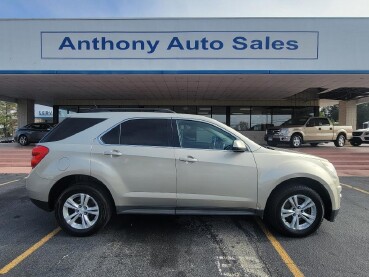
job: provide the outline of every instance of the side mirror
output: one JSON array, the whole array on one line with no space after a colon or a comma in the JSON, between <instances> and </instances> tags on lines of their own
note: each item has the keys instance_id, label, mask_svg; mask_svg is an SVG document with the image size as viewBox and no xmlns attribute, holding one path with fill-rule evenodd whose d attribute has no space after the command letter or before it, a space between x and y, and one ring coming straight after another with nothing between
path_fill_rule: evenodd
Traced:
<instances>
[{"instance_id":1,"label":"side mirror","mask_svg":"<svg viewBox=\"0 0 369 277\"><path fill-rule=\"evenodd\" d=\"M233 143L232 150L235 152L245 152L247 150L246 146L244 142L240 140L235 140Z\"/></svg>"}]
</instances>

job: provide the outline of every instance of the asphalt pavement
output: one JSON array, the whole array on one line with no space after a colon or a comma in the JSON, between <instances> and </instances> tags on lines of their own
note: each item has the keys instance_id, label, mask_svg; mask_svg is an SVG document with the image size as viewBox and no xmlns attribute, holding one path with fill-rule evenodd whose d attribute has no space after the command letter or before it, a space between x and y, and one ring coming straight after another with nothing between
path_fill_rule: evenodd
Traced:
<instances>
[{"instance_id":1,"label":"asphalt pavement","mask_svg":"<svg viewBox=\"0 0 369 277\"><path fill-rule=\"evenodd\" d=\"M3 276L187 276L294 276L258 224L256 217L236 216L161 216L145 215L115 216L105 228L95 235L85 238L70 237L62 231L58 232L54 214L42 211L32 204L27 197L25 187L24 174L0 174L0 272L6 267L11 269ZM341 183L348 185L343 187L342 207L335 223L324 221L321 227L315 234L303 239L288 238L272 233L300 271L306 276L368 276L369 268L369 177L341 177ZM56 235L39 244L37 249L31 248L43 238L55 230ZM28 250L27 257L23 259L18 258Z\"/></svg>"}]
</instances>

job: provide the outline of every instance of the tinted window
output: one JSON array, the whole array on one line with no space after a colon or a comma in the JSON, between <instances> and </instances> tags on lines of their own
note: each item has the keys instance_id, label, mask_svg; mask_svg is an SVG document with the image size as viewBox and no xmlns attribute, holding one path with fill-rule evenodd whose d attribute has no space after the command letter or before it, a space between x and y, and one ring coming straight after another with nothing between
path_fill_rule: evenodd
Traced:
<instances>
[{"instance_id":1,"label":"tinted window","mask_svg":"<svg viewBox=\"0 0 369 277\"><path fill-rule=\"evenodd\" d=\"M120 144L129 145L135 145L158 146L170 146L171 136L170 119L136 119L127 121L121 124L121 135Z\"/></svg>"},{"instance_id":2,"label":"tinted window","mask_svg":"<svg viewBox=\"0 0 369 277\"><path fill-rule=\"evenodd\" d=\"M119 125L112 129L101 137L102 142L103 142L106 144L119 144L120 142L120 125Z\"/></svg>"},{"instance_id":3,"label":"tinted window","mask_svg":"<svg viewBox=\"0 0 369 277\"><path fill-rule=\"evenodd\" d=\"M85 130L105 120L106 119L100 118L67 118L60 123L47 134L40 142L49 142L62 140Z\"/></svg>"},{"instance_id":4,"label":"tinted window","mask_svg":"<svg viewBox=\"0 0 369 277\"><path fill-rule=\"evenodd\" d=\"M228 133L224 131L219 128L207 123L200 122L187 120L177 120L179 140L180 142L180 146L184 148L212 149L225 150L232 148L233 142L236 138Z\"/></svg>"}]
</instances>

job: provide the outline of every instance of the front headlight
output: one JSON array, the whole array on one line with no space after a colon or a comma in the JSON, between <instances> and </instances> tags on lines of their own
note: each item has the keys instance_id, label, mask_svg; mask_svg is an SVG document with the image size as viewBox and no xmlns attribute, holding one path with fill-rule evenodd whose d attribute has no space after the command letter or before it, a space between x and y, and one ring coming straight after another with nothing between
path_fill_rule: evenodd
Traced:
<instances>
[{"instance_id":1,"label":"front headlight","mask_svg":"<svg viewBox=\"0 0 369 277\"><path fill-rule=\"evenodd\" d=\"M288 129L284 128L280 129L280 130L279 134L283 136L287 136L288 134Z\"/></svg>"},{"instance_id":2,"label":"front headlight","mask_svg":"<svg viewBox=\"0 0 369 277\"><path fill-rule=\"evenodd\" d=\"M333 176L337 176L337 173L335 168L333 164L328 161L322 160L321 161L322 163L328 170Z\"/></svg>"}]
</instances>

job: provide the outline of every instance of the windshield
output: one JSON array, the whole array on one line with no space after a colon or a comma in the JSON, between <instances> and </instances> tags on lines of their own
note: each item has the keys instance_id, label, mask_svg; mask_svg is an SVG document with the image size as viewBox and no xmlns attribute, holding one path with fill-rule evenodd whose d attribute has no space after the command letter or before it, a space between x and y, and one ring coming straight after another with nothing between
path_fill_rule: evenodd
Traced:
<instances>
[{"instance_id":1,"label":"windshield","mask_svg":"<svg viewBox=\"0 0 369 277\"><path fill-rule=\"evenodd\" d=\"M287 126L300 125L304 125L308 119L309 118L292 118L281 124L281 126Z\"/></svg>"}]
</instances>

